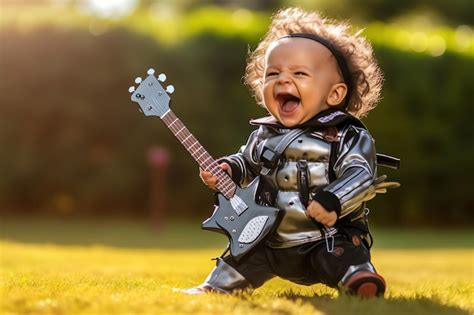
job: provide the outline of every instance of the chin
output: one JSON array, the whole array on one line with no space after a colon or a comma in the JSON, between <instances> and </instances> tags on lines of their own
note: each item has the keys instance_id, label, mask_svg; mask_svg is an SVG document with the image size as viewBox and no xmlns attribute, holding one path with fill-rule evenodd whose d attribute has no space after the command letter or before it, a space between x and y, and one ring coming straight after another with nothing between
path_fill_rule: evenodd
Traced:
<instances>
[{"instance_id":1,"label":"chin","mask_svg":"<svg viewBox=\"0 0 474 315\"><path fill-rule=\"evenodd\" d=\"M298 125L302 123L300 122L295 120L289 119L280 119L280 123L286 127L290 128L293 127L294 127Z\"/></svg>"}]
</instances>

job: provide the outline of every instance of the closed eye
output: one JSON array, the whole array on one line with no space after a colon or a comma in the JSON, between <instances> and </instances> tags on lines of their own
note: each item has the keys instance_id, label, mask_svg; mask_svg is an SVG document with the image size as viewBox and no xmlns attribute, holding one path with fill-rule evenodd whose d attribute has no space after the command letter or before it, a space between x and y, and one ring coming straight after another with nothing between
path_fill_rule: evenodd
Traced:
<instances>
[{"instance_id":1,"label":"closed eye","mask_svg":"<svg viewBox=\"0 0 474 315\"><path fill-rule=\"evenodd\" d=\"M269 72L266 74L266 77L279 75L278 74L277 72Z\"/></svg>"},{"instance_id":2,"label":"closed eye","mask_svg":"<svg viewBox=\"0 0 474 315\"><path fill-rule=\"evenodd\" d=\"M298 71L294 73L296 76L307 76L308 74L304 72L300 71Z\"/></svg>"}]
</instances>

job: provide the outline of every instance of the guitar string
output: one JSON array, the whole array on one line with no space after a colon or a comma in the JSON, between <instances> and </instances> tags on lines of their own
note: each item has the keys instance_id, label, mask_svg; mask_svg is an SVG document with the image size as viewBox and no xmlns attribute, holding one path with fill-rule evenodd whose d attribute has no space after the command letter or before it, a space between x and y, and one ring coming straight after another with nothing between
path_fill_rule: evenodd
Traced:
<instances>
[{"instance_id":1,"label":"guitar string","mask_svg":"<svg viewBox=\"0 0 474 315\"><path fill-rule=\"evenodd\" d=\"M183 126L178 126L175 128L170 128L178 138L182 144L186 145L185 146L196 159L203 164L204 168L216 173L218 165L214 162L216 161L211 161L211 163L207 163L207 160L212 160L212 157L206 152L202 146L199 146L196 150L192 151L191 147L197 144L200 145L193 135ZM181 136L181 131L185 131L188 133L185 138L182 134ZM174 122L177 121L180 123L178 117L172 121ZM178 130L176 129L182 127ZM191 145L188 143L191 142ZM200 155L196 154L200 153ZM204 158L204 160L201 159Z\"/></svg>"},{"instance_id":2,"label":"guitar string","mask_svg":"<svg viewBox=\"0 0 474 315\"><path fill-rule=\"evenodd\" d=\"M184 126L180 126L179 120L175 128L171 127L172 132L173 132L181 143L185 145L193 156L202 166L202 168L208 170L217 175L221 182L225 183L221 173L219 173L219 167L209 154L204 149L190 132ZM195 145L196 143L200 146L195 150L191 150L191 145ZM186 131L187 135L182 133L182 131ZM228 186L224 188L229 188ZM179 130L176 128L180 128Z\"/></svg>"},{"instance_id":3,"label":"guitar string","mask_svg":"<svg viewBox=\"0 0 474 315\"><path fill-rule=\"evenodd\" d=\"M236 185L229 177L220 167L214 159L208 153L203 147L174 113L171 110L165 114L162 119L166 124L167 126L197 161L205 167L203 168L210 171L217 176L219 181L216 186L221 186L219 190L230 197L235 191ZM192 151L187 141L189 141L190 137L193 145L197 143L199 145L197 151ZM158 106L157 102L158 100L153 97L151 99L153 105ZM186 138L179 134L183 131L187 132ZM205 151L197 158L196 155L200 150ZM170 117L168 120L168 114L173 113ZM199 160L203 156L206 158L203 160ZM210 164L206 160L211 160ZM176 122L177 126L173 126ZM169 121L173 118L172 122Z\"/></svg>"},{"instance_id":4,"label":"guitar string","mask_svg":"<svg viewBox=\"0 0 474 315\"><path fill-rule=\"evenodd\" d=\"M205 151L204 149L201 155L197 156L197 153L202 149L202 146L198 147L198 149L194 151L190 149L190 146L186 146L188 139L185 139L193 135L188 131L188 136L184 139L180 134L181 131L187 131L186 128L179 119L178 117L170 115L170 119L168 119L168 114L173 113L170 111L163 116L163 120L167 126L191 154L199 163L204 164L205 168L209 169L209 168L214 163L207 164L207 157L203 162L201 159L202 156L205 156ZM153 105L157 106L156 99L152 97L152 101ZM176 123L181 123L181 126L172 127ZM191 144L195 145L200 143L196 140ZM172 122L168 121L173 118Z\"/></svg>"},{"instance_id":5,"label":"guitar string","mask_svg":"<svg viewBox=\"0 0 474 315\"><path fill-rule=\"evenodd\" d=\"M201 163L203 169L209 170L217 176L220 181L217 185L217 188L225 194L231 196L235 191L235 184L230 179L222 170L218 164L213 159L204 149L202 146L198 147L196 150L192 150L191 147L199 143L191 133L186 129L184 125L180 126L178 120L178 126L170 128L174 133L180 142L184 145L197 161ZM187 133L183 133L184 130ZM175 119L173 122L177 121Z\"/></svg>"},{"instance_id":6,"label":"guitar string","mask_svg":"<svg viewBox=\"0 0 474 315\"><path fill-rule=\"evenodd\" d=\"M202 148L202 146L198 147L197 150L192 150L190 147L200 143L195 139L193 139L193 136L187 129L179 120L177 117L172 122L179 124L175 127L171 127L167 124L169 128L178 139L185 146L195 159L203 165L205 169L209 169L214 170L215 166L213 160L211 163L207 163L207 160L212 160L212 157ZM186 131L187 135L184 137L181 133L182 131ZM166 118L165 122L169 123L167 117ZM192 141L191 144L193 145L189 145L188 141ZM198 152L202 150L204 152ZM201 159L204 158L204 160Z\"/></svg>"},{"instance_id":7,"label":"guitar string","mask_svg":"<svg viewBox=\"0 0 474 315\"><path fill-rule=\"evenodd\" d=\"M218 188L222 191L227 195L232 194L235 188L234 184L235 185L223 171L217 163L202 146L182 123L178 120L175 127L170 128L178 139L184 145L197 161L201 163L203 169L207 170L214 174L218 177L219 181L217 184ZM190 148L190 143L193 145L197 143L199 145L197 149L193 151Z\"/></svg>"}]
</instances>

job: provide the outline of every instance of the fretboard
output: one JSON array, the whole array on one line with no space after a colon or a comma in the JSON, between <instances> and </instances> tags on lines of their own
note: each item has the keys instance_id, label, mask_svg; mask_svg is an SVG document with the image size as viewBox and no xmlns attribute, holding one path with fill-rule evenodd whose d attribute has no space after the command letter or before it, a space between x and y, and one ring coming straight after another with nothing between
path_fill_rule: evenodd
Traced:
<instances>
[{"instance_id":1,"label":"fretboard","mask_svg":"<svg viewBox=\"0 0 474 315\"><path fill-rule=\"evenodd\" d=\"M229 175L220 168L218 164L191 133L176 115L170 110L161 118L166 125L199 165L200 168L211 173L218 178L218 181L216 187L227 199L231 198L235 193L236 189L236 185L229 176Z\"/></svg>"}]
</instances>

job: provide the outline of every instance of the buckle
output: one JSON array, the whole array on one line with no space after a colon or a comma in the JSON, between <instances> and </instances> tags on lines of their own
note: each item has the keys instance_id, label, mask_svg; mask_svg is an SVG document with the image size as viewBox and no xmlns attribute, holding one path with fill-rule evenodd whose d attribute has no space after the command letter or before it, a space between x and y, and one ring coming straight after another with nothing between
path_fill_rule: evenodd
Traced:
<instances>
[{"instance_id":1,"label":"buckle","mask_svg":"<svg viewBox=\"0 0 474 315\"><path fill-rule=\"evenodd\" d=\"M267 147L265 147L261 155L261 162L262 160L264 166L269 169L273 169L276 165L279 157L277 153L271 149Z\"/></svg>"}]
</instances>

